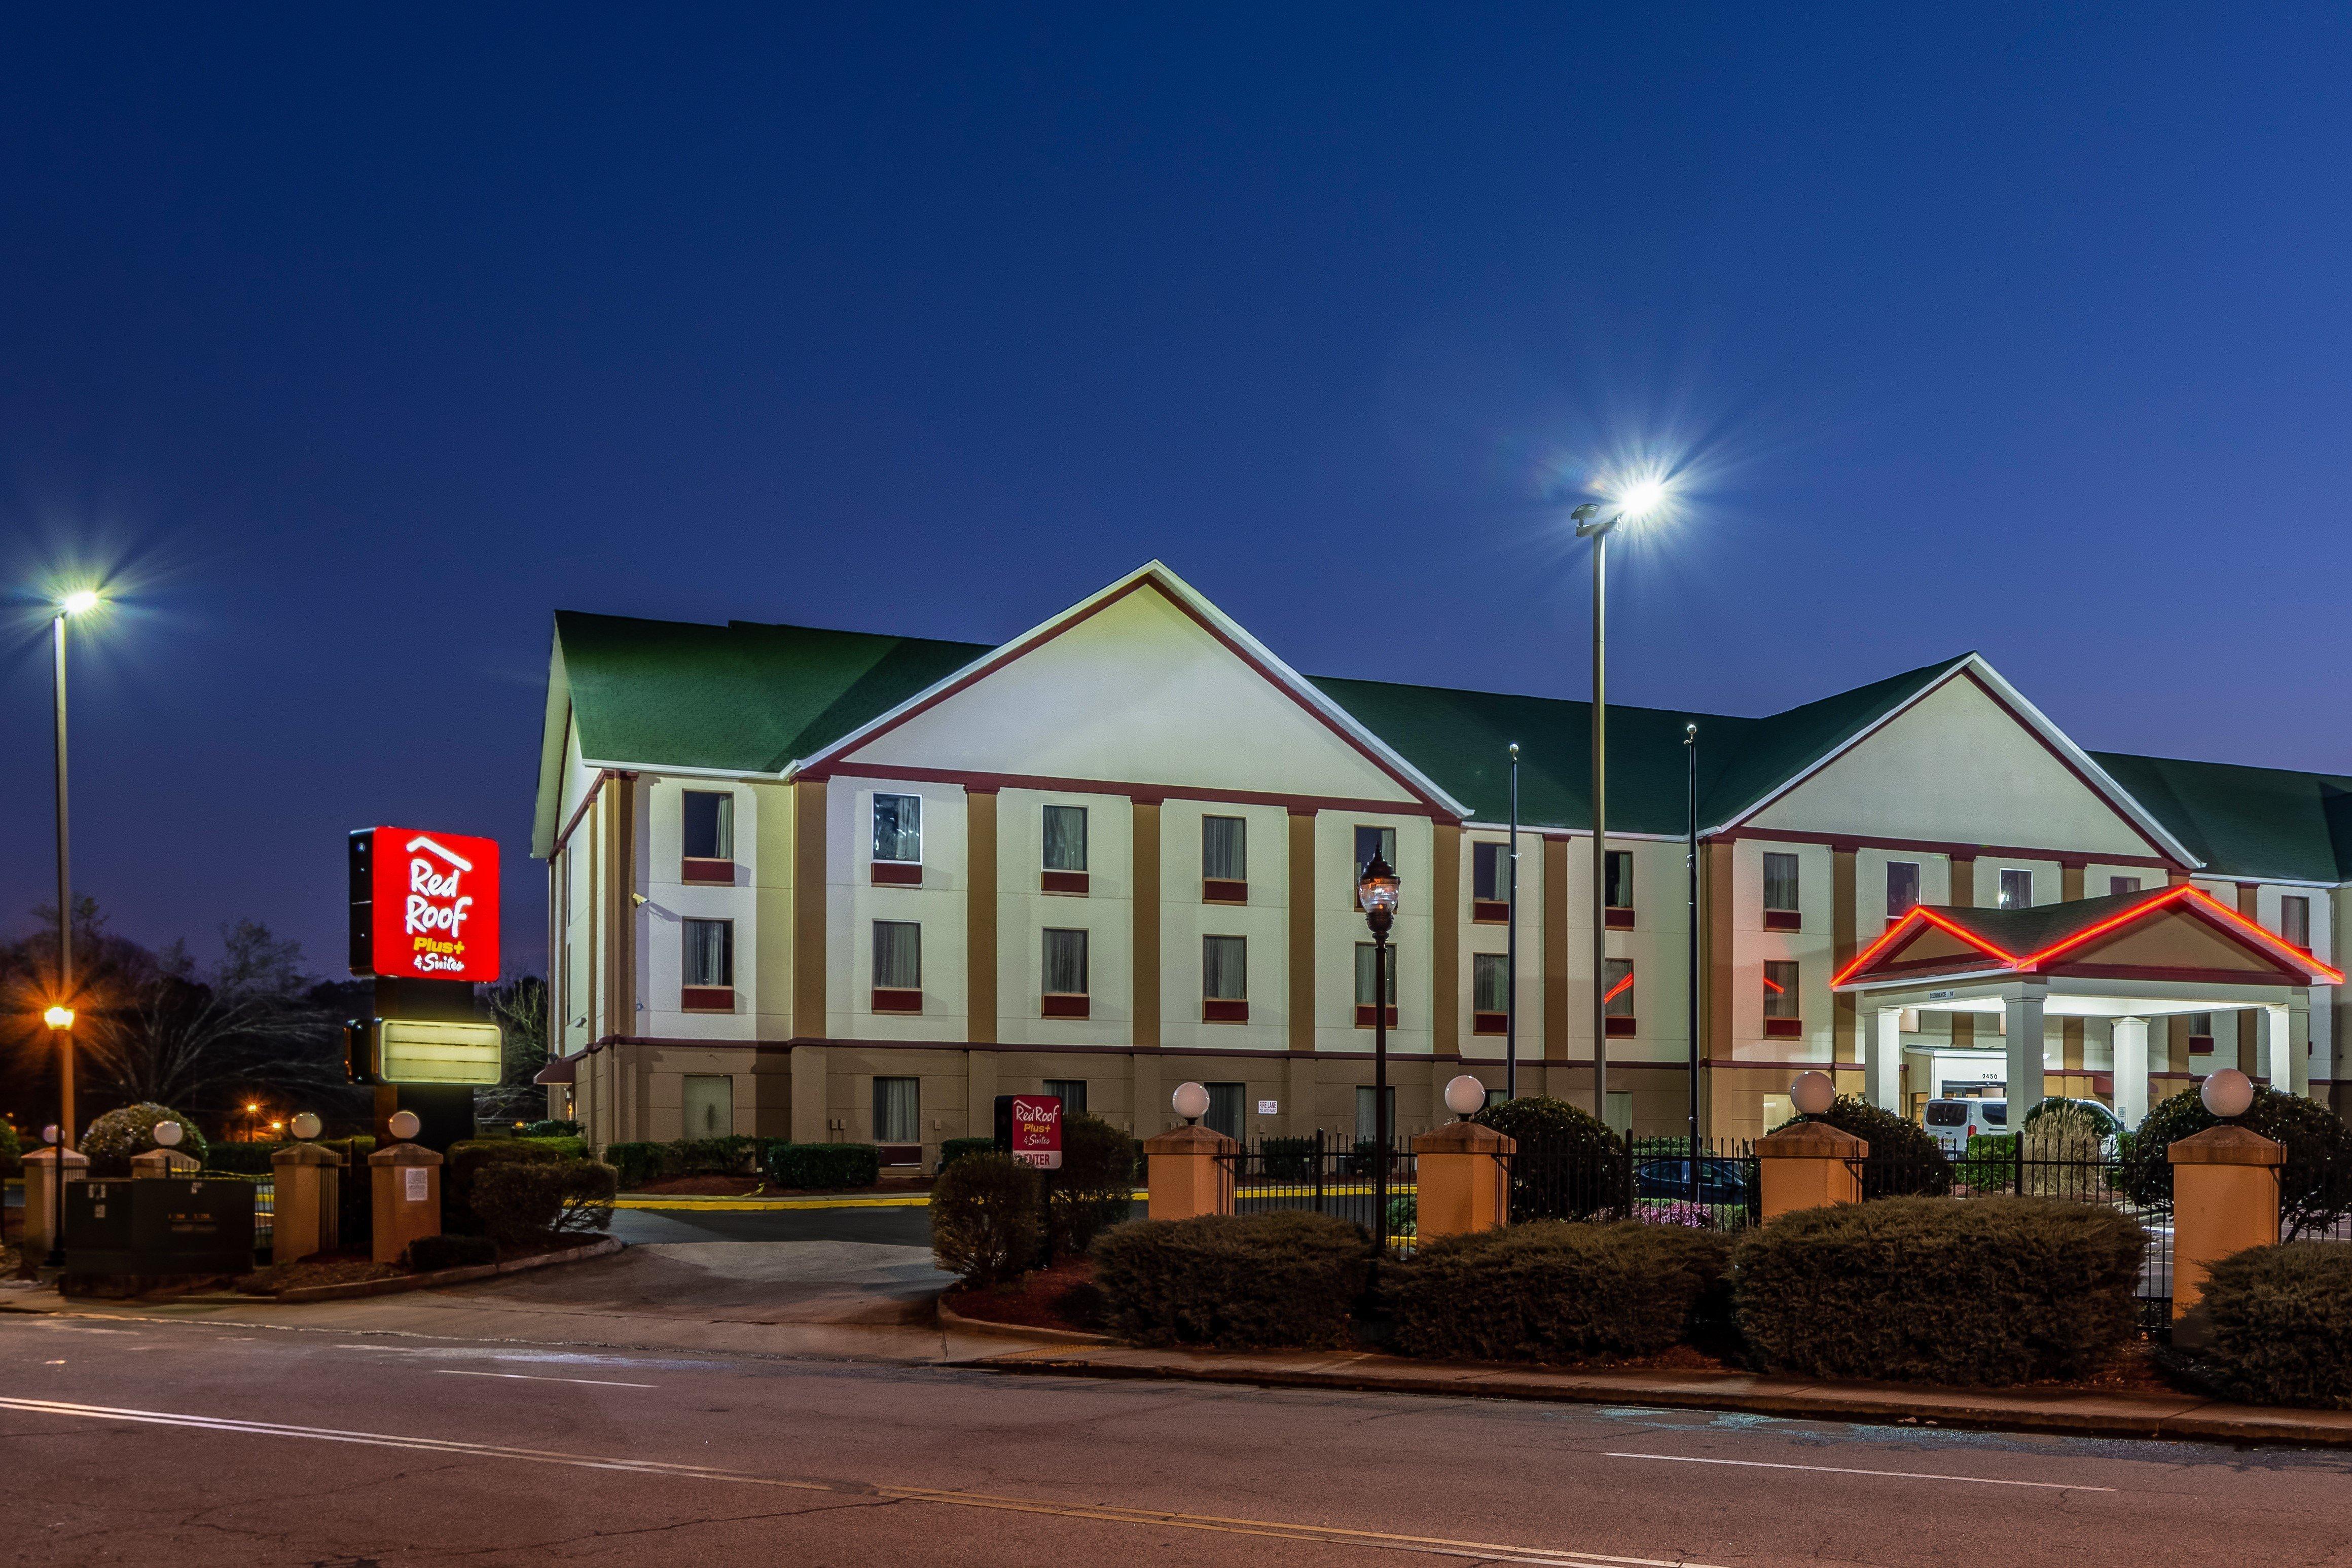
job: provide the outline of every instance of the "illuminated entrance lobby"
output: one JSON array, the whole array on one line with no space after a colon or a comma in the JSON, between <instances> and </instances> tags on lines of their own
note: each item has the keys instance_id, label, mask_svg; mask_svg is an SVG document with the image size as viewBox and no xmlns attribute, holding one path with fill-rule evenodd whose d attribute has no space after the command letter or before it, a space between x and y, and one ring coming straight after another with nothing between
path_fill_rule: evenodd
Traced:
<instances>
[{"instance_id":1,"label":"illuminated entrance lobby","mask_svg":"<svg viewBox=\"0 0 2352 1568\"><path fill-rule=\"evenodd\" d=\"M2149 1020L2249 1010L2260 1019L2255 1075L2295 1094L2308 1092L2312 992L2342 982L2342 973L2183 882L2152 894L2131 893L2015 909L1916 905L1852 961L1832 982L1864 1013L1864 1092L1874 1105L1900 1112L1905 1013L1990 1016L2001 1036L1998 1050L1911 1050L1914 1082L1934 1077L1937 1093L1959 1080L1987 1082L1997 1063L2014 1119L2042 1101L2056 1040L2047 1026L2100 1019L2110 1034L2114 1109L2126 1125L2136 1125L2147 1111Z\"/></svg>"}]
</instances>

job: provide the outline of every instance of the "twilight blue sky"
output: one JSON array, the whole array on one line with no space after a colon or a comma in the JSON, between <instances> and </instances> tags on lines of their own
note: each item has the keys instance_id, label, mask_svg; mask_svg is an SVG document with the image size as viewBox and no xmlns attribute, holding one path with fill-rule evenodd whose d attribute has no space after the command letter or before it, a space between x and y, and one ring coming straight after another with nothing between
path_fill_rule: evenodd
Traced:
<instances>
[{"instance_id":1,"label":"twilight blue sky","mask_svg":"<svg viewBox=\"0 0 2352 1568\"><path fill-rule=\"evenodd\" d=\"M0 33L0 583L18 591L0 648L0 927L50 887L47 655L31 592L55 566L105 568L129 593L76 666L77 877L133 936L158 942L249 914L301 937L321 970L340 959L342 831L378 820L497 834L508 848L510 958L541 963L539 869L524 859L551 608L1001 638L1157 554L1307 671L1575 695L1587 678L1585 556L1561 538L1563 508L1629 455L1686 465L1690 504L1617 558L1613 694L1760 713L1975 646L2088 746L2352 770L2343 650L2352 21L2340 7L1294 6L473 8L356 15L16 7Z\"/></svg>"}]
</instances>

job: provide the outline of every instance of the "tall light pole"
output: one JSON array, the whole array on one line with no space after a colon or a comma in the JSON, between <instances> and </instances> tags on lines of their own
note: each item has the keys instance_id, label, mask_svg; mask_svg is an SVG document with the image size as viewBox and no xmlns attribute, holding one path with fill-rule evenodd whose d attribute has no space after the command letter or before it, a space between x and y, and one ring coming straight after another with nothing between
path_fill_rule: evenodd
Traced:
<instances>
[{"instance_id":1,"label":"tall light pole","mask_svg":"<svg viewBox=\"0 0 2352 1568\"><path fill-rule=\"evenodd\" d=\"M1699 1202L1700 1069L1700 1052L1699 876L1697 830L1697 724L1686 723L1685 734L1687 764L1686 873L1686 998L1689 1040L1688 1133L1687 1151L1690 1158L1692 1204Z\"/></svg>"},{"instance_id":2,"label":"tall light pole","mask_svg":"<svg viewBox=\"0 0 2352 1568\"><path fill-rule=\"evenodd\" d=\"M1388 1179L1391 1130L1388 1091L1386 1006L1389 936L1399 902L1400 878L1377 850L1360 873L1359 897L1375 942L1373 1007L1375 1025L1375 1139L1374 1166L1375 1231L1384 1260L1388 1238Z\"/></svg>"},{"instance_id":3,"label":"tall light pole","mask_svg":"<svg viewBox=\"0 0 2352 1568\"><path fill-rule=\"evenodd\" d=\"M1519 836L1518 824L1518 775L1520 748L1516 742L1508 746L1509 771L1509 810L1508 896L1507 938L1507 983L1506 1015L1507 1052L1506 1101L1517 1100L1517 1040L1516 1026L1517 978L1516 967L1517 918Z\"/></svg>"},{"instance_id":4,"label":"tall light pole","mask_svg":"<svg viewBox=\"0 0 2352 1568\"><path fill-rule=\"evenodd\" d=\"M58 1151L74 1147L76 1121L73 1037L72 902L69 866L67 631L68 619L96 609L102 601L95 591L84 590L67 594L58 604L52 625L54 694L56 830L58 883L58 980L54 1003L46 1017L59 1044L60 1112ZM62 1187L63 1164L56 1171Z\"/></svg>"},{"instance_id":5,"label":"tall light pole","mask_svg":"<svg viewBox=\"0 0 2352 1568\"><path fill-rule=\"evenodd\" d=\"M1606 957L1606 718L1605 697L1606 628L1605 562L1608 536L1620 523L1642 517L1664 500L1664 483L1652 478L1632 486L1621 499L1616 515L1604 521L1595 520L1602 507L1597 503L1583 503L1571 511L1578 538L1592 539L1593 590L1591 737L1592 855L1591 889L1592 940L1593 1114L1605 1123L1607 1117Z\"/></svg>"}]
</instances>

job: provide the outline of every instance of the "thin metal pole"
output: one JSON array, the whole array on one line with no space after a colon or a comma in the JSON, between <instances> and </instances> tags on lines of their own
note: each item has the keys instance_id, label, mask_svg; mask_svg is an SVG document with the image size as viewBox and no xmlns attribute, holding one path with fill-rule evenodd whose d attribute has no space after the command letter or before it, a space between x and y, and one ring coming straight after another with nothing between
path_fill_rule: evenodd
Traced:
<instances>
[{"instance_id":1,"label":"thin metal pole","mask_svg":"<svg viewBox=\"0 0 2352 1568\"><path fill-rule=\"evenodd\" d=\"M1515 742L1509 746L1509 798L1508 904L1507 936L1507 1100L1517 1100L1516 1008L1517 993L1516 967L1517 922L1519 836L1518 828L1518 788L1519 747Z\"/></svg>"},{"instance_id":2,"label":"thin metal pole","mask_svg":"<svg viewBox=\"0 0 2352 1568\"><path fill-rule=\"evenodd\" d=\"M1700 1200L1700 1030L1701 1009L1698 910L1699 883L1696 790L1697 725L1689 722L1685 727L1687 774L1686 867L1686 973L1689 1043L1688 1135L1693 1204Z\"/></svg>"},{"instance_id":3,"label":"thin metal pole","mask_svg":"<svg viewBox=\"0 0 2352 1568\"><path fill-rule=\"evenodd\" d=\"M58 888L58 1005L71 1007L74 994L71 928L72 911L69 859L68 745L67 615L61 612L53 620L56 806ZM59 1031L61 1116L59 1150L74 1148L76 1114L72 1029Z\"/></svg>"},{"instance_id":4,"label":"thin metal pole","mask_svg":"<svg viewBox=\"0 0 2352 1568\"><path fill-rule=\"evenodd\" d=\"M1593 1114L1603 1122L1607 1121L1606 950L1606 881L1605 597L1605 568L1607 528L1593 533L1593 641L1591 756L1591 770L1592 879L1591 893L1592 942Z\"/></svg>"},{"instance_id":5,"label":"thin metal pole","mask_svg":"<svg viewBox=\"0 0 2352 1568\"><path fill-rule=\"evenodd\" d=\"M1381 1258L1385 1259L1389 1235L1388 1214L1388 1171L1391 1134L1389 1103L1386 1010L1388 933L1385 929L1376 931L1376 960L1374 995L1376 1079L1375 1221Z\"/></svg>"}]
</instances>

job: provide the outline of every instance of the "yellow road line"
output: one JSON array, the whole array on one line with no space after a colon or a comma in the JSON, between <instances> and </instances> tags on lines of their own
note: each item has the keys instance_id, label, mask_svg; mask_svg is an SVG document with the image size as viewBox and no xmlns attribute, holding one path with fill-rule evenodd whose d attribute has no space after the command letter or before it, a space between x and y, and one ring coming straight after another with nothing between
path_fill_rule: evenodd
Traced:
<instances>
[{"instance_id":1,"label":"yellow road line","mask_svg":"<svg viewBox=\"0 0 2352 1568\"><path fill-rule=\"evenodd\" d=\"M709 1467L525 1448L452 1439L404 1436L55 1401L0 1396L0 1408L36 1414L201 1429L223 1433L398 1448L643 1474L667 1479L696 1479L1135 1525L1223 1533L1559 1568L1712 1568L1682 1559L1657 1559L1348 1529L1342 1527L1102 1505L1075 1504L960 1490L733 1472Z\"/></svg>"}]
</instances>

